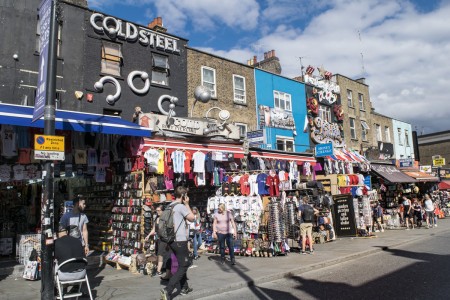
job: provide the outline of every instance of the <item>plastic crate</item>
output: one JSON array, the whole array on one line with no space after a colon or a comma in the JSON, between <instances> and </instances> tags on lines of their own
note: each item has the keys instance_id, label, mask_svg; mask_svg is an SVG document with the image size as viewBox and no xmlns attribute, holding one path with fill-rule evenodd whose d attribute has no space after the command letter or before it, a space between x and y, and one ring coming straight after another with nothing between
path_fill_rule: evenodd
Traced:
<instances>
[{"instance_id":1,"label":"plastic crate","mask_svg":"<svg viewBox=\"0 0 450 300\"><path fill-rule=\"evenodd\" d=\"M17 235L16 250L16 260L20 263L24 265L26 265L29 259L31 253L33 249L37 249L36 250L40 256L41 252L41 234L24 234L20 235Z\"/></svg>"}]
</instances>

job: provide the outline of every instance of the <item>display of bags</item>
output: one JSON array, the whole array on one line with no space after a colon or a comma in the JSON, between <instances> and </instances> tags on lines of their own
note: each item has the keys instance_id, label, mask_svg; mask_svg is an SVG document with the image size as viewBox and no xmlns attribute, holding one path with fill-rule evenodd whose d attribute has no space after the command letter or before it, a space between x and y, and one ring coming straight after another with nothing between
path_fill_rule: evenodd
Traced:
<instances>
[{"instance_id":1,"label":"display of bags","mask_svg":"<svg viewBox=\"0 0 450 300\"><path fill-rule=\"evenodd\" d=\"M174 188L172 180L170 180L170 179L166 177L165 180L165 186L167 190L172 190Z\"/></svg>"}]
</instances>

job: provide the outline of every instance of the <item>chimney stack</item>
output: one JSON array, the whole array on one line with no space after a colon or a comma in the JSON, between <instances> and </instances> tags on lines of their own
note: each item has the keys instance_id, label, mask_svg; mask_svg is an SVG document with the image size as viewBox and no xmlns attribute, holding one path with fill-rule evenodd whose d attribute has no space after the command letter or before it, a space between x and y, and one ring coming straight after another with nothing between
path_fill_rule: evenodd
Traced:
<instances>
[{"instance_id":1,"label":"chimney stack","mask_svg":"<svg viewBox=\"0 0 450 300\"><path fill-rule=\"evenodd\" d=\"M161 32L167 32L167 29L163 27L163 22L162 17L155 17L152 22L148 24L148 28L149 28L156 31Z\"/></svg>"},{"instance_id":2,"label":"chimney stack","mask_svg":"<svg viewBox=\"0 0 450 300\"><path fill-rule=\"evenodd\" d=\"M264 52L264 60L268 58L268 53L266 52Z\"/></svg>"},{"instance_id":3,"label":"chimney stack","mask_svg":"<svg viewBox=\"0 0 450 300\"><path fill-rule=\"evenodd\" d=\"M275 57L276 55L275 54L275 50L271 50L271 57Z\"/></svg>"},{"instance_id":4,"label":"chimney stack","mask_svg":"<svg viewBox=\"0 0 450 300\"><path fill-rule=\"evenodd\" d=\"M256 64L257 62L257 58L256 54L253 58L253 63Z\"/></svg>"}]
</instances>

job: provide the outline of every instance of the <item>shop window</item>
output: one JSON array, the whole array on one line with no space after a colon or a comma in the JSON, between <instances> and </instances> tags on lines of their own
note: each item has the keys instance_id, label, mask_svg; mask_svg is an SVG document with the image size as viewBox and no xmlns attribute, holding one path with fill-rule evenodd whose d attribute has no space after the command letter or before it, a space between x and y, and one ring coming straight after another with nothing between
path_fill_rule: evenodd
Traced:
<instances>
[{"instance_id":1,"label":"shop window","mask_svg":"<svg viewBox=\"0 0 450 300\"><path fill-rule=\"evenodd\" d=\"M350 128L351 137L352 139L356 139L356 135L355 120L354 118L349 118Z\"/></svg>"},{"instance_id":2,"label":"shop window","mask_svg":"<svg viewBox=\"0 0 450 300\"><path fill-rule=\"evenodd\" d=\"M168 86L169 84L170 69L167 56L165 56L153 53L152 56L152 78L151 82L156 84Z\"/></svg>"},{"instance_id":3,"label":"shop window","mask_svg":"<svg viewBox=\"0 0 450 300\"><path fill-rule=\"evenodd\" d=\"M364 105L364 101L363 94L359 93L358 96L359 104L361 112L362 111L366 110L365 109Z\"/></svg>"},{"instance_id":4,"label":"shop window","mask_svg":"<svg viewBox=\"0 0 450 300\"><path fill-rule=\"evenodd\" d=\"M210 89L212 98L216 98L217 97L216 88L216 70L208 67L202 66L202 85Z\"/></svg>"},{"instance_id":5,"label":"shop window","mask_svg":"<svg viewBox=\"0 0 450 300\"><path fill-rule=\"evenodd\" d=\"M327 121L330 123L332 123L331 116L331 107L327 106L320 105L319 108L319 116L322 120L326 120Z\"/></svg>"},{"instance_id":6,"label":"shop window","mask_svg":"<svg viewBox=\"0 0 450 300\"><path fill-rule=\"evenodd\" d=\"M241 123L235 123L235 124L239 129L240 136L241 138L245 138L247 135L247 124Z\"/></svg>"},{"instance_id":7,"label":"shop window","mask_svg":"<svg viewBox=\"0 0 450 300\"><path fill-rule=\"evenodd\" d=\"M289 152L294 152L294 141L292 138L282 137L277 137L276 140L277 150L279 150Z\"/></svg>"},{"instance_id":8,"label":"shop window","mask_svg":"<svg viewBox=\"0 0 450 300\"><path fill-rule=\"evenodd\" d=\"M353 102L352 96L352 92L351 90L347 90L347 97L348 103L348 107L354 107Z\"/></svg>"},{"instance_id":9,"label":"shop window","mask_svg":"<svg viewBox=\"0 0 450 300\"><path fill-rule=\"evenodd\" d=\"M245 82L245 78L241 76L235 75L233 75L234 98L234 102L239 103L245 104L246 102L246 95Z\"/></svg>"},{"instance_id":10,"label":"shop window","mask_svg":"<svg viewBox=\"0 0 450 300\"><path fill-rule=\"evenodd\" d=\"M102 57L101 70L102 73L117 76L121 76L121 67L123 58L120 44L104 41L102 43L102 54L101 52Z\"/></svg>"},{"instance_id":11,"label":"shop window","mask_svg":"<svg viewBox=\"0 0 450 300\"><path fill-rule=\"evenodd\" d=\"M275 108L279 108L288 111L292 111L291 100L291 95L287 93L276 91L274 91L274 106Z\"/></svg>"},{"instance_id":12,"label":"shop window","mask_svg":"<svg viewBox=\"0 0 450 300\"><path fill-rule=\"evenodd\" d=\"M388 126L385 126L385 134L386 142L390 142L390 131Z\"/></svg>"}]
</instances>

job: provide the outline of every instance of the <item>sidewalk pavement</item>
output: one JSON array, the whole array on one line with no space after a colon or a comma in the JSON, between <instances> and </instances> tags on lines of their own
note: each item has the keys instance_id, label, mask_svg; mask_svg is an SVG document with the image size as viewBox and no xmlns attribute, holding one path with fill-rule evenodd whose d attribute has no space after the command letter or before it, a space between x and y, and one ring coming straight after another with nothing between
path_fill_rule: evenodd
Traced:
<instances>
[{"instance_id":1,"label":"sidewalk pavement","mask_svg":"<svg viewBox=\"0 0 450 300\"><path fill-rule=\"evenodd\" d=\"M450 231L450 218L438 220L438 227L430 229L400 230L387 230L373 238L339 238L335 241L328 243L315 245L315 255L301 255L297 253L290 253L286 256L266 257L248 257L236 256L236 266L231 266L229 262L223 265L219 263L218 255L206 254L196 261L188 272L189 284L195 291L185 296L177 295L174 299L196 299L253 285L264 283L351 260L415 241L437 236L443 232ZM125 270L117 270L109 265L90 270L90 281L95 299L160 299L160 290L163 286L158 277L154 277L132 274ZM14 274L0 281L0 299L40 299L40 281L34 282L23 280L20 275Z\"/></svg>"}]
</instances>

